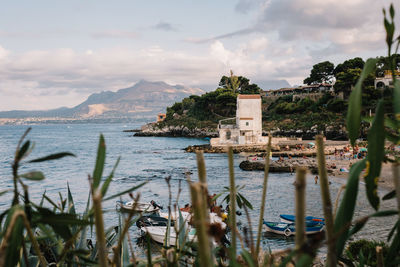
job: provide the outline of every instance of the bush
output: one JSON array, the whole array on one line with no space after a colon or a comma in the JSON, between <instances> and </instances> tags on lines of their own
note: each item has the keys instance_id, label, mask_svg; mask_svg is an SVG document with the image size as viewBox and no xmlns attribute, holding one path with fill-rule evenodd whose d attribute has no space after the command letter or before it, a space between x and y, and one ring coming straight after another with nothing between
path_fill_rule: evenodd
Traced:
<instances>
[{"instance_id":1,"label":"bush","mask_svg":"<svg viewBox=\"0 0 400 267\"><path fill-rule=\"evenodd\" d=\"M370 266L376 266L377 264L376 247L380 245L383 249L383 256L385 257L387 254L388 248L386 244L384 242L372 241L364 239L361 239L361 240L350 242L348 246L345 251L346 254L350 260L355 261L360 261L362 257L366 260L366 264Z\"/></svg>"}]
</instances>

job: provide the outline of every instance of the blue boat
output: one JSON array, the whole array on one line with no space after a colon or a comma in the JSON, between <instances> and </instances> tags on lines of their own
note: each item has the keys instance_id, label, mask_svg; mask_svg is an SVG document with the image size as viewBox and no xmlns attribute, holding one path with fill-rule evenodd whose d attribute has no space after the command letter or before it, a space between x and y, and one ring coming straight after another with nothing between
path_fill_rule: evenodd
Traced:
<instances>
[{"instance_id":1,"label":"blue boat","mask_svg":"<svg viewBox=\"0 0 400 267\"><path fill-rule=\"evenodd\" d=\"M266 231L271 232L278 234L284 235L288 237L296 234L295 224L294 223L274 222L263 221L263 224ZM306 229L305 231L306 235L314 234L322 231L324 227L324 224L320 224L318 223L316 224L313 222L310 223L306 222Z\"/></svg>"},{"instance_id":2,"label":"blue boat","mask_svg":"<svg viewBox=\"0 0 400 267\"><path fill-rule=\"evenodd\" d=\"M295 221L295 215L281 214L280 217L281 222L288 223L294 223ZM310 216L306 216L305 219L306 222L316 222L321 224L325 224L325 219L323 218L316 217Z\"/></svg>"}]
</instances>

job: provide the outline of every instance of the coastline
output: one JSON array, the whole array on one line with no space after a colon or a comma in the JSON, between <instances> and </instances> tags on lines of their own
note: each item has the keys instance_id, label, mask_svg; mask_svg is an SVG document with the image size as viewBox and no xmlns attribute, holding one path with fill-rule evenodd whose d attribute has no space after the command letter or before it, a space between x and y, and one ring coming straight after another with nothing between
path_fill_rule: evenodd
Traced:
<instances>
[{"instance_id":1,"label":"coastline","mask_svg":"<svg viewBox=\"0 0 400 267\"><path fill-rule=\"evenodd\" d=\"M392 190L395 188L394 185L392 167L393 166L389 163L383 163L382 166L381 172L378 183L378 187L388 190ZM347 180L349 172L339 172L340 168L346 167L346 169L349 165L349 162L355 163L357 161L355 160L333 160L329 162L335 163L338 168L331 173L330 176L341 179L345 179ZM364 179L362 175L360 181L364 182Z\"/></svg>"}]
</instances>

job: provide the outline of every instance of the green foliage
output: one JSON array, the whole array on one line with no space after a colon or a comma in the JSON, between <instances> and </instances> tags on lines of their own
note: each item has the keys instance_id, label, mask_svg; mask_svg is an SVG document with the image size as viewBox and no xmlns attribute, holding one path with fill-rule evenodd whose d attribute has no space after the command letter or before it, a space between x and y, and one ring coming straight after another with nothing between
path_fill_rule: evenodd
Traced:
<instances>
[{"instance_id":1,"label":"green foliage","mask_svg":"<svg viewBox=\"0 0 400 267\"><path fill-rule=\"evenodd\" d=\"M230 77L224 76L223 75L219 83L219 87L227 89L234 93L245 94L260 94L261 90L256 84L250 84L250 80L245 77L241 76L234 76L232 72L231 70L231 75Z\"/></svg>"},{"instance_id":2,"label":"green foliage","mask_svg":"<svg viewBox=\"0 0 400 267\"><path fill-rule=\"evenodd\" d=\"M256 84L250 84L250 80L242 76L236 76L231 72L231 77L223 76L219 83L219 88L213 91L204 94L200 96L191 96L183 99L182 102L177 102L170 107L167 107L166 119L164 123L160 123L159 126L170 125L176 125L183 122L186 127L191 128L197 127L195 121L204 122L206 121L213 122L215 128L215 124L218 120L235 116L236 108L236 99L238 94L259 94L261 90Z\"/></svg>"},{"instance_id":3,"label":"green foliage","mask_svg":"<svg viewBox=\"0 0 400 267\"><path fill-rule=\"evenodd\" d=\"M304 80L304 84L309 84L307 85L314 84L323 83L327 83L331 82L332 78L333 78L334 64L328 61L325 61L314 65L312 69L309 77L308 77Z\"/></svg>"},{"instance_id":4,"label":"green foliage","mask_svg":"<svg viewBox=\"0 0 400 267\"><path fill-rule=\"evenodd\" d=\"M346 72L351 69L358 69L362 70L364 67L365 62L364 61L362 58L358 57L355 58L347 60L342 63L337 65L333 71L333 73L337 79L337 74L339 73Z\"/></svg>"},{"instance_id":5,"label":"green foliage","mask_svg":"<svg viewBox=\"0 0 400 267\"><path fill-rule=\"evenodd\" d=\"M346 102L344 100L340 99L330 99L326 104L326 106L327 110L338 113L340 113L345 110L346 106Z\"/></svg>"},{"instance_id":6,"label":"green foliage","mask_svg":"<svg viewBox=\"0 0 400 267\"><path fill-rule=\"evenodd\" d=\"M373 241L375 240L370 241L365 239L361 239L361 240L354 241L349 243L345 251L346 256L351 260L354 261L360 261L360 255L364 255L362 256L367 259L365 263L369 266L376 266L377 264L376 247L378 246L382 247L383 251L383 256L386 257L388 251L388 247L384 242L380 241Z\"/></svg>"}]
</instances>

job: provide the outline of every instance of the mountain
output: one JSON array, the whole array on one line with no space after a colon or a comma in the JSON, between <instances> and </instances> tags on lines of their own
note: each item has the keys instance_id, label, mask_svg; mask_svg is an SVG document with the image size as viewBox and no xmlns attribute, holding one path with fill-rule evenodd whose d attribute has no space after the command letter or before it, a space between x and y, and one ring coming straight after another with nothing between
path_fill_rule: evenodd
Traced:
<instances>
[{"instance_id":1,"label":"mountain","mask_svg":"<svg viewBox=\"0 0 400 267\"><path fill-rule=\"evenodd\" d=\"M283 88L288 88L292 86L285 80L256 80L255 82L258 86L264 90L278 89Z\"/></svg>"},{"instance_id":2,"label":"mountain","mask_svg":"<svg viewBox=\"0 0 400 267\"><path fill-rule=\"evenodd\" d=\"M51 110L41 111L25 111L17 110L0 112L0 118L47 117L82 118L82 119L95 118L137 117L152 116L160 112L165 112L166 107L171 105L176 102L180 101L185 97L192 95L197 95L205 92L198 88L190 88L180 85L173 86L163 82L152 82L141 80L132 87L121 89L116 92L108 91L104 91L100 93L95 93L89 96L86 101L72 108L65 107Z\"/></svg>"}]
</instances>

